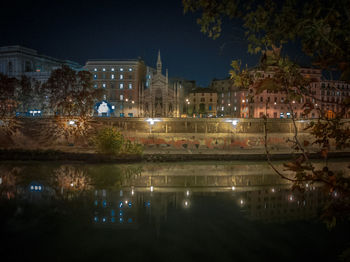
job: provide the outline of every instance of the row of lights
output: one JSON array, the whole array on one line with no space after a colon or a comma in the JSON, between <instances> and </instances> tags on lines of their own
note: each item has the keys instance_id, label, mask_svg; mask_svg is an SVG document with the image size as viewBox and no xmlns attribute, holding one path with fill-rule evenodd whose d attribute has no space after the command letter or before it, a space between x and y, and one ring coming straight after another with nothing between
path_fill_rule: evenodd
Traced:
<instances>
[{"instance_id":1,"label":"row of lights","mask_svg":"<svg viewBox=\"0 0 350 262\"><path fill-rule=\"evenodd\" d=\"M119 71L122 72L124 71L124 68L119 68ZM96 68L94 68L94 72L97 72L99 70ZM134 70L131 68L128 69L129 73L130 72ZM105 72L106 70L106 68L102 68L102 71ZM114 72L115 70L115 68L111 68L111 71Z\"/></svg>"}]
</instances>

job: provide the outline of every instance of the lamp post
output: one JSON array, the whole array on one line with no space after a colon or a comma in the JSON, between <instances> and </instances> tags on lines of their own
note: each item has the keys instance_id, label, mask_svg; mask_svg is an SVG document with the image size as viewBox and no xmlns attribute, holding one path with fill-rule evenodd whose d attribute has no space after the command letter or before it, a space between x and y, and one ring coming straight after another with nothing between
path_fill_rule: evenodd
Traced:
<instances>
[{"instance_id":1,"label":"lamp post","mask_svg":"<svg viewBox=\"0 0 350 262\"><path fill-rule=\"evenodd\" d=\"M187 112L188 114L188 110L189 108L190 102L188 100L187 105Z\"/></svg>"},{"instance_id":2,"label":"lamp post","mask_svg":"<svg viewBox=\"0 0 350 262\"><path fill-rule=\"evenodd\" d=\"M186 115L188 118L188 106L189 100L187 97L185 101L186 107Z\"/></svg>"},{"instance_id":3,"label":"lamp post","mask_svg":"<svg viewBox=\"0 0 350 262\"><path fill-rule=\"evenodd\" d=\"M146 120L146 122L148 122L150 126L150 135L152 132L152 126L153 126L155 122L161 121L161 120L149 118L149 119Z\"/></svg>"}]
</instances>

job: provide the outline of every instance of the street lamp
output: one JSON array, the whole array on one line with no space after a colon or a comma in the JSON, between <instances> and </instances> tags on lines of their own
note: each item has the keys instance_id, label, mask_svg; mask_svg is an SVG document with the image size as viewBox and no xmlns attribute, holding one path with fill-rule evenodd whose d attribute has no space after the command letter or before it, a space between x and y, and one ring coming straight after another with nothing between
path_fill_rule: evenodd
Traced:
<instances>
[{"instance_id":1,"label":"street lamp","mask_svg":"<svg viewBox=\"0 0 350 262\"><path fill-rule=\"evenodd\" d=\"M144 120L150 124L150 133L152 133L152 127L156 121L157 122L161 121L162 120L156 119L148 118L150 119Z\"/></svg>"},{"instance_id":2,"label":"street lamp","mask_svg":"<svg viewBox=\"0 0 350 262\"><path fill-rule=\"evenodd\" d=\"M232 124L235 129L239 121L238 119L231 119L224 121L227 122L232 123Z\"/></svg>"}]
</instances>

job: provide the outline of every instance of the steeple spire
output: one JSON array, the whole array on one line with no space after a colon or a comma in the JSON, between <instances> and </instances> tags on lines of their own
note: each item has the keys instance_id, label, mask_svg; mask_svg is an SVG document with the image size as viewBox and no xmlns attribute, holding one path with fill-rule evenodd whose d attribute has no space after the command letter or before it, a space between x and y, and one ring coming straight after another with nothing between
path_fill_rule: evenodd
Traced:
<instances>
[{"instance_id":1,"label":"steeple spire","mask_svg":"<svg viewBox=\"0 0 350 262\"><path fill-rule=\"evenodd\" d=\"M162 69L162 65L160 53L160 50L158 50L157 66L157 73L160 73L161 75Z\"/></svg>"}]
</instances>

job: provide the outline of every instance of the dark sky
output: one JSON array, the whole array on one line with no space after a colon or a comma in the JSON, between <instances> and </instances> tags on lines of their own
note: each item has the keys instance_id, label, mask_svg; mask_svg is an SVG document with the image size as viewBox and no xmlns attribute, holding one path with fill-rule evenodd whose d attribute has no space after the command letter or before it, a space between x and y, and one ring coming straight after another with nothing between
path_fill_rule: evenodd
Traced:
<instances>
[{"instance_id":1,"label":"dark sky","mask_svg":"<svg viewBox=\"0 0 350 262\"><path fill-rule=\"evenodd\" d=\"M21 45L38 50L39 53L59 58L72 60L84 65L88 59L118 59L142 57L148 65L155 67L158 49L160 49L164 68L168 68L170 77L180 76L192 80L196 80L198 85L207 86L212 78L224 78L228 76L231 60L239 59L251 66L256 64L258 58L247 53L247 43L243 40L244 30L239 26L229 25L219 39L213 40L200 33L200 28L196 23L196 17L192 14L184 15L181 0L145 1L119 0L109 1L58 1L54 0L46 1L8 1L1 3L0 28L0 46L7 45Z\"/></svg>"}]
</instances>

